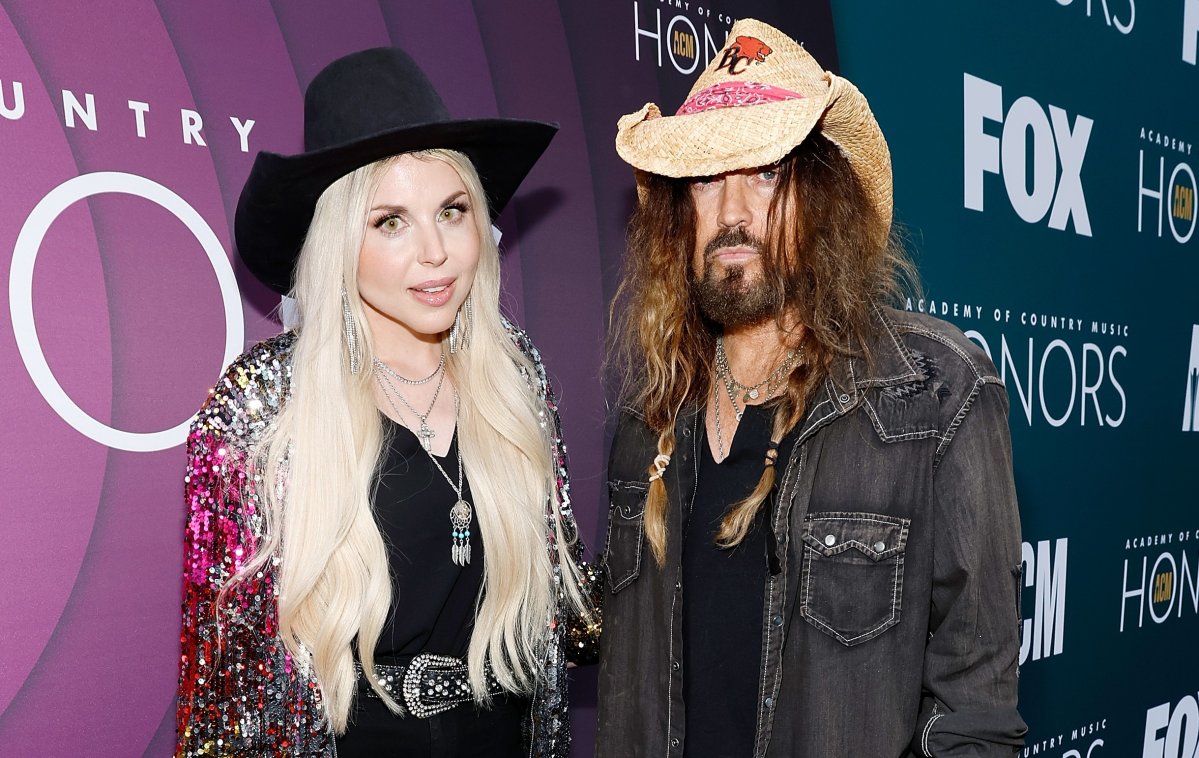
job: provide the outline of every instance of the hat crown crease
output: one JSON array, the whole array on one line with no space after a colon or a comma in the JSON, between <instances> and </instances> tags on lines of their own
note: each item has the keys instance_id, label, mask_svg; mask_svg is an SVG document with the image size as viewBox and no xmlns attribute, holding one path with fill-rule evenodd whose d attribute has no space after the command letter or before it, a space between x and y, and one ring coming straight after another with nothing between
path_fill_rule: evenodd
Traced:
<instances>
[{"instance_id":1,"label":"hat crown crease","mask_svg":"<svg viewBox=\"0 0 1199 758\"><path fill-rule=\"evenodd\" d=\"M432 84L417 64L404 51L394 48L375 48L338 60L321 71L310 84L305 93L304 136L305 151L310 152L345 144L397 128L450 120L451 116Z\"/></svg>"}]
</instances>

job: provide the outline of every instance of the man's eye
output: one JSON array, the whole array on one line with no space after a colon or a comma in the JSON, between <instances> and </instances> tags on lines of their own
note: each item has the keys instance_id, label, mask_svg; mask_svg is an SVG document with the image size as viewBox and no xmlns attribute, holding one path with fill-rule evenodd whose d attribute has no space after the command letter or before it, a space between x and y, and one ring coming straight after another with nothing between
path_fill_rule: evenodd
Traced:
<instances>
[{"instance_id":1,"label":"man's eye","mask_svg":"<svg viewBox=\"0 0 1199 758\"><path fill-rule=\"evenodd\" d=\"M767 182L772 182L778 179L779 173L778 169L767 169L759 172L759 178Z\"/></svg>"}]
</instances>

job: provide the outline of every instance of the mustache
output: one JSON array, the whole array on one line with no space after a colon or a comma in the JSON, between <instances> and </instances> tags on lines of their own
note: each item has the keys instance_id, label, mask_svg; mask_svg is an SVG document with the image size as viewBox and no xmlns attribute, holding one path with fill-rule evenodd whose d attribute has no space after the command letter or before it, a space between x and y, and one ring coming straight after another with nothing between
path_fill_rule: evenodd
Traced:
<instances>
[{"instance_id":1,"label":"mustache","mask_svg":"<svg viewBox=\"0 0 1199 758\"><path fill-rule=\"evenodd\" d=\"M742 246L751 248L759 254L763 253L765 246L763 241L749 233L743 226L724 229L714 235L704 248L704 258L709 258L722 248L738 247Z\"/></svg>"}]
</instances>

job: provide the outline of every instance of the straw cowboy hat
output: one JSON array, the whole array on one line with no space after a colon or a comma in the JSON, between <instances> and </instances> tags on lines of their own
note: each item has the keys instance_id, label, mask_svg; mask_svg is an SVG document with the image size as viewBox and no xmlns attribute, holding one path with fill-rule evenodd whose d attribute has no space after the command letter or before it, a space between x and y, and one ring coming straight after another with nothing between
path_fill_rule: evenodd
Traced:
<instances>
[{"instance_id":1,"label":"straw cowboy hat","mask_svg":"<svg viewBox=\"0 0 1199 758\"><path fill-rule=\"evenodd\" d=\"M805 49L777 29L754 19L743 19L733 24L723 49L709 63L674 116L664 116L653 102L619 120L616 147L620 157L640 171L671 177L700 177L773 164L787 155L816 129L841 148L882 220L881 236L885 237L891 225L893 201L891 165L887 144L863 94L850 82L823 69Z\"/></svg>"},{"instance_id":2,"label":"straw cowboy hat","mask_svg":"<svg viewBox=\"0 0 1199 758\"><path fill-rule=\"evenodd\" d=\"M350 54L331 63L319 73L306 90L304 123L305 153L284 155L263 151L257 155L236 209L235 232L238 250L250 271L275 292L286 294L291 287L294 268L320 196L334 181L361 167L396 154L434 148L454 149L467 155L474 164L489 199L493 219L502 210L558 130L555 124L504 118L453 119L427 77L407 54L395 48L377 48Z\"/></svg>"}]
</instances>

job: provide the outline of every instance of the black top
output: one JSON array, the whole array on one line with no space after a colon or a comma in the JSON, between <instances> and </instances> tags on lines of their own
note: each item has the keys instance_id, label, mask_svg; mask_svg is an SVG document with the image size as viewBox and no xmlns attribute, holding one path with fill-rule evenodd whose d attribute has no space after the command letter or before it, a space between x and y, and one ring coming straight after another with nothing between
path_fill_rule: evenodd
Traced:
<instances>
[{"instance_id":1,"label":"black top","mask_svg":"<svg viewBox=\"0 0 1199 758\"><path fill-rule=\"evenodd\" d=\"M730 506L751 493L761 477L772 424L772 412L759 406L748 406L731 442L728 456L719 464L713 459L705 429L698 435L697 484L693 505L684 527L682 560L683 678L686 721L684 755L691 758L752 755L757 721L762 645L763 588L768 570L766 515L768 504L764 504L740 546L730 549L716 547L715 540L721 519ZM780 467L786 463L790 445L784 445L779 457Z\"/></svg>"},{"instance_id":2,"label":"black top","mask_svg":"<svg viewBox=\"0 0 1199 758\"><path fill-rule=\"evenodd\" d=\"M376 648L376 663L401 666L422 652L465 658L470 642L476 604L483 583L484 549L477 519L472 517L470 529L471 561L465 566L458 566L451 560L452 530L449 514L458 496L409 429L389 421L390 443L373 498L376 520L385 539L393 587L391 611ZM467 703L428 718L393 715L379 699L370 696L368 683L360 676L349 730L335 742L341 758L425 758L517 758L524 753L522 723L529 706L527 698L505 694L493 698L491 707L483 710ZM456 432L446 456L436 458L447 476L458 483L458 443ZM464 475L463 498L474 507Z\"/></svg>"},{"instance_id":3,"label":"black top","mask_svg":"<svg viewBox=\"0 0 1199 758\"><path fill-rule=\"evenodd\" d=\"M483 583L484 550L477 519L473 517L470 529L471 561L462 568L451 561L452 531L449 513L458 496L410 430L393 422L389 424L391 437L387 458L381 470L374 498L375 516L385 540L393 587L392 610L376 647L376 660L381 663L402 662L422 652L464 657L468 651L476 603ZM445 473L457 484L459 468L456 432L446 457L437 459ZM474 506L463 474L463 499Z\"/></svg>"}]
</instances>

